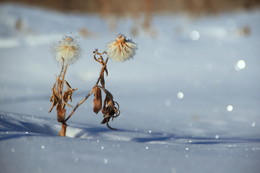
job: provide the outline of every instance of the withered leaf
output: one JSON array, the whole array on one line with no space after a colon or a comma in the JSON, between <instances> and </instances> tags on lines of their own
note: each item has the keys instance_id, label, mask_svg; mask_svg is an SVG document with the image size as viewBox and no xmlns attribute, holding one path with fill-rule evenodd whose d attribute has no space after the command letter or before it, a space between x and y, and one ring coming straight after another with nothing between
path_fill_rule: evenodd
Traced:
<instances>
[{"instance_id":1,"label":"withered leaf","mask_svg":"<svg viewBox=\"0 0 260 173\"><path fill-rule=\"evenodd\" d=\"M93 103L93 110L96 114L101 110L102 106L102 97L101 90L98 86L94 86L96 87L93 87L94 98Z\"/></svg>"},{"instance_id":2,"label":"withered leaf","mask_svg":"<svg viewBox=\"0 0 260 173\"><path fill-rule=\"evenodd\" d=\"M69 100L72 102L72 95L75 90L76 90L78 89L74 89L68 88L67 91L64 92L63 96L63 100L66 104Z\"/></svg>"},{"instance_id":3,"label":"withered leaf","mask_svg":"<svg viewBox=\"0 0 260 173\"><path fill-rule=\"evenodd\" d=\"M105 89L102 90L106 93L106 97L105 98L103 107L102 112L105 115L103 116L116 117L118 113L120 111L115 107L115 103L113 99L113 95L108 91ZM115 115L116 113L116 116Z\"/></svg>"},{"instance_id":4,"label":"withered leaf","mask_svg":"<svg viewBox=\"0 0 260 173\"><path fill-rule=\"evenodd\" d=\"M69 99L71 93L69 92L71 91L66 91L65 93L64 91L63 99L65 103L67 103Z\"/></svg>"}]
</instances>

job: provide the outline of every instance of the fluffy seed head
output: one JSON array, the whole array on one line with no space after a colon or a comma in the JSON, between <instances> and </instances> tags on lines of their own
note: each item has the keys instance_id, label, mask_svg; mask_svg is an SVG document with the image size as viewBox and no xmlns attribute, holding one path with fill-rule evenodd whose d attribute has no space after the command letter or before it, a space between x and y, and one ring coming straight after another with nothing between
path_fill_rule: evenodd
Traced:
<instances>
[{"instance_id":1,"label":"fluffy seed head","mask_svg":"<svg viewBox=\"0 0 260 173\"><path fill-rule=\"evenodd\" d=\"M119 35L118 35L115 41L111 42L107 45L107 53L108 57L114 61L122 62L131 59L135 54L137 49L137 45L131 40L127 40L125 36L121 34Z\"/></svg>"},{"instance_id":2,"label":"fluffy seed head","mask_svg":"<svg viewBox=\"0 0 260 173\"><path fill-rule=\"evenodd\" d=\"M64 59L64 62L66 64L72 64L78 60L80 56L80 47L77 43L73 37L69 36L64 36L61 40L52 47L52 51L54 55L56 61L60 63L62 63Z\"/></svg>"}]
</instances>

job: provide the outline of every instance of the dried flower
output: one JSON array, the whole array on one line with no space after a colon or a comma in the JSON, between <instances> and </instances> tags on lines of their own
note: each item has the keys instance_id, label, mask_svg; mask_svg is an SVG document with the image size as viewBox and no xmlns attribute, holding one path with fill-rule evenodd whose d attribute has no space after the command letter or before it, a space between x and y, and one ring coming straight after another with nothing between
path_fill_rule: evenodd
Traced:
<instances>
[{"instance_id":1,"label":"dried flower","mask_svg":"<svg viewBox=\"0 0 260 173\"><path fill-rule=\"evenodd\" d=\"M58 122L62 123L61 128L61 129L59 133L60 136L65 136L66 134L66 130L67 126L66 121L66 106L74 107L72 105L68 104L68 101L72 101L72 97L73 93L76 89L71 88L70 84L65 80L65 76L69 65L73 63L79 59L80 52L80 48L78 44L76 42L73 37L65 36L62 40L52 46L52 51L55 56L56 61L60 63L61 65L61 71L59 75L57 76L56 81L52 89L52 94L50 98L50 100L52 103L49 113L53 110L54 107L56 107L57 117ZM68 90L64 90L64 85L66 85Z\"/></svg>"},{"instance_id":2,"label":"dried flower","mask_svg":"<svg viewBox=\"0 0 260 173\"><path fill-rule=\"evenodd\" d=\"M52 48L52 53L53 51L56 61L57 61L62 64L64 60L64 64L72 64L78 60L80 56L80 47L77 43L74 38L69 36L66 36L62 38L62 40L55 44L54 45Z\"/></svg>"},{"instance_id":3,"label":"dried flower","mask_svg":"<svg viewBox=\"0 0 260 173\"><path fill-rule=\"evenodd\" d=\"M121 34L117 36L116 40L112 42L107 45L107 56L111 59L115 61L117 61L122 62L130 59L134 56L137 49L137 45L131 40L127 40L125 36Z\"/></svg>"}]
</instances>

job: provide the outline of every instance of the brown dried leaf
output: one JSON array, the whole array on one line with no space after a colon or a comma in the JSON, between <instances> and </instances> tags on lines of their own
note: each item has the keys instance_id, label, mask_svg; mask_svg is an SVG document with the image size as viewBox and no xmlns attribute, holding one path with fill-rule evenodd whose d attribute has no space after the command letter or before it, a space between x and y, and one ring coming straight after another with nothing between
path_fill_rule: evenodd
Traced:
<instances>
[{"instance_id":1,"label":"brown dried leaf","mask_svg":"<svg viewBox=\"0 0 260 173\"><path fill-rule=\"evenodd\" d=\"M63 100L66 104L69 100L72 102L72 95L75 90L76 90L78 89L74 89L68 88L67 91L64 92L63 96Z\"/></svg>"},{"instance_id":2,"label":"brown dried leaf","mask_svg":"<svg viewBox=\"0 0 260 173\"><path fill-rule=\"evenodd\" d=\"M52 96L50 98L50 102L53 102L54 106L55 105L59 102L60 104L60 101L58 97L54 87L52 89Z\"/></svg>"},{"instance_id":3,"label":"brown dried leaf","mask_svg":"<svg viewBox=\"0 0 260 173\"><path fill-rule=\"evenodd\" d=\"M104 88L103 89L104 93L105 91L106 97L109 97L107 98L113 100L113 96L109 91Z\"/></svg>"},{"instance_id":4,"label":"brown dried leaf","mask_svg":"<svg viewBox=\"0 0 260 173\"><path fill-rule=\"evenodd\" d=\"M66 91L67 92L64 92L63 96L63 100L66 104L68 101L71 93L69 92L71 91Z\"/></svg>"},{"instance_id":5,"label":"brown dried leaf","mask_svg":"<svg viewBox=\"0 0 260 173\"><path fill-rule=\"evenodd\" d=\"M113 96L110 92L105 89L103 89L106 94L106 97L105 98L103 107L102 112L104 115L106 119L106 116L113 117L113 116L116 112L115 105L114 106ZM104 121L103 119L102 123Z\"/></svg>"},{"instance_id":6,"label":"brown dried leaf","mask_svg":"<svg viewBox=\"0 0 260 173\"><path fill-rule=\"evenodd\" d=\"M94 86L96 87L93 87L94 98L93 103L93 110L96 114L101 110L102 106L102 97L101 90L98 86Z\"/></svg>"}]
</instances>

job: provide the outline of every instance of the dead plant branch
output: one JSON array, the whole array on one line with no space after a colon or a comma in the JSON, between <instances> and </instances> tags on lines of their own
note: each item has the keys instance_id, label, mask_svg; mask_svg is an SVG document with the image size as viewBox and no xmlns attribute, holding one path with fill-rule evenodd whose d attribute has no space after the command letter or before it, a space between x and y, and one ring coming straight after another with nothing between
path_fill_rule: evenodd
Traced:
<instances>
[{"instance_id":1,"label":"dead plant branch","mask_svg":"<svg viewBox=\"0 0 260 173\"><path fill-rule=\"evenodd\" d=\"M77 104L69 115L65 120L65 122L67 122L75 112L79 106L85 102L93 92L93 88L88 94L89 95L84 96L86 97L78 103Z\"/></svg>"}]
</instances>

